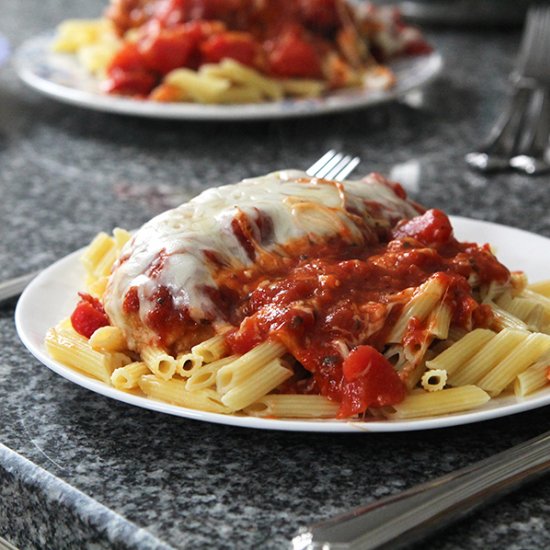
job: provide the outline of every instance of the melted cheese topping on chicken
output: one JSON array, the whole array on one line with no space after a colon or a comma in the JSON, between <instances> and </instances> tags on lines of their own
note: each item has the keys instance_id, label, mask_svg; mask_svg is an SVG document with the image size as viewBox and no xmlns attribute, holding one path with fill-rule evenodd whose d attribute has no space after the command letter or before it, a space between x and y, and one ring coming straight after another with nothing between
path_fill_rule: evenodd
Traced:
<instances>
[{"instance_id":1,"label":"melted cheese topping on chicken","mask_svg":"<svg viewBox=\"0 0 550 550\"><path fill-rule=\"evenodd\" d=\"M257 249L283 254L282 246L305 237L314 242L336 235L345 235L346 242L363 244L367 238L376 241L376 227L391 226L401 219L419 214L411 203L399 197L381 176L373 175L358 181L333 182L309 177L304 172L288 170L244 180L237 184L209 189L187 203L156 217L144 225L127 244L113 270L104 299L104 305L112 323L124 331L130 345L136 349L155 341L155 333L147 324L148 315L155 307L155 295L160 287L168 288L175 309L185 310L194 321L208 320L211 324L222 320L218 309L205 287L217 288L213 275L215 268L209 258L215 257L218 268L220 263L230 269L242 269L253 264L255 253L236 230L235 220L245 218L249 232L249 239ZM139 324L130 321L124 306L125 294L133 287L139 300Z\"/></svg>"}]
</instances>

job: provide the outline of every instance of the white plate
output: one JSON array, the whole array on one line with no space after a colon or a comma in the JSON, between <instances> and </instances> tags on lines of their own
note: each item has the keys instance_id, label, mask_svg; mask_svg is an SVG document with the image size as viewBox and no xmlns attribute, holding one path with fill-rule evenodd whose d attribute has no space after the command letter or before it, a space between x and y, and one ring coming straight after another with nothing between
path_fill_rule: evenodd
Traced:
<instances>
[{"instance_id":1,"label":"white plate","mask_svg":"<svg viewBox=\"0 0 550 550\"><path fill-rule=\"evenodd\" d=\"M123 392L79 373L53 360L48 356L43 342L46 331L71 313L76 303L77 291L83 288L84 273L79 261L81 252L76 252L57 262L40 274L25 290L18 303L15 316L18 333L24 344L38 360L60 375L77 384L98 393L129 404L182 417L241 427L314 432L394 432L438 428L470 423L504 416L544 406L550 404L550 388L546 388L527 398L519 399L512 396L506 396L493 399L483 407L470 412L436 417L408 420L369 421L365 422L330 420L280 420L221 414L192 410ZM524 269L532 282L550 277L550 239L520 230L500 225L453 216L452 221L458 238L465 241L490 243L496 247L499 259L512 270Z\"/></svg>"},{"instance_id":2,"label":"white plate","mask_svg":"<svg viewBox=\"0 0 550 550\"><path fill-rule=\"evenodd\" d=\"M439 53L403 58L390 65L396 74L397 84L391 90L380 92L357 89L336 92L322 98L283 101L257 104L219 105L205 105L190 103L161 103L150 101L122 98L101 93L96 79L89 75L85 69L78 64L75 56L51 52L52 32L28 40L16 51L15 66L20 77L32 87L58 100L96 110L148 117L176 119L230 120L261 119L316 115L364 107L392 100L426 84L438 74L442 66L442 59Z\"/></svg>"}]
</instances>

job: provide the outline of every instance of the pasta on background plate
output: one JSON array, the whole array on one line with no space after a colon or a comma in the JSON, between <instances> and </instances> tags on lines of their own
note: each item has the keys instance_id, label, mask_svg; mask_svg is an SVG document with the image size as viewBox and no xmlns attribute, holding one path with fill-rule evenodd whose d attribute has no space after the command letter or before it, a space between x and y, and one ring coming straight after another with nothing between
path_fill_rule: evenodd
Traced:
<instances>
[{"instance_id":1,"label":"pasta on background plate","mask_svg":"<svg viewBox=\"0 0 550 550\"><path fill-rule=\"evenodd\" d=\"M59 26L53 46L55 52L75 55L81 65L100 80L102 90L107 93L166 102L189 102L227 104L275 101L288 97L316 97L336 89L356 87L378 90L389 89L395 82L395 76L385 63L397 56L427 54L431 49L418 30L404 24L394 8L378 8L366 4L354 5L343 0L301 0L297 2L285 0L226 0L222 2L209 0L112 0L101 20L67 20Z\"/></svg>"},{"instance_id":2,"label":"pasta on background plate","mask_svg":"<svg viewBox=\"0 0 550 550\"><path fill-rule=\"evenodd\" d=\"M133 235L121 229L97 235L81 257L88 277L73 314L47 333L46 347L53 358L117 388L184 407L225 414L242 414L272 418L404 419L454 413L474 409L505 392L527 395L547 384L550 361L550 283L537 283L529 287L522 272L511 272L497 260L488 245L457 241L447 215L409 201L401 187L378 174L342 182L314 178L290 169L205 191L189 202L153 218Z\"/></svg>"}]
</instances>

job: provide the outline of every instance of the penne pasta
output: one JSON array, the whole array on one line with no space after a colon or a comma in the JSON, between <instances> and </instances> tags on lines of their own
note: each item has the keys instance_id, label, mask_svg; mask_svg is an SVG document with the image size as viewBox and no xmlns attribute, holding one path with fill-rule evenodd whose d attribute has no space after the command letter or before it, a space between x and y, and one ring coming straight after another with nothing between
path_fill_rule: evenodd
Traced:
<instances>
[{"instance_id":1,"label":"penne pasta","mask_svg":"<svg viewBox=\"0 0 550 550\"><path fill-rule=\"evenodd\" d=\"M396 404L390 409L384 409L386 416L393 419L402 419L435 416L460 412L476 408L490 400L490 395L478 387L473 385L466 385L461 387L445 389L435 392L421 392L408 395L401 403Z\"/></svg>"},{"instance_id":2,"label":"penne pasta","mask_svg":"<svg viewBox=\"0 0 550 550\"><path fill-rule=\"evenodd\" d=\"M532 365L522 372L518 374L514 384L514 392L517 397L524 397L548 384L548 377L550 370L550 354L546 354Z\"/></svg>"},{"instance_id":3,"label":"penne pasta","mask_svg":"<svg viewBox=\"0 0 550 550\"><path fill-rule=\"evenodd\" d=\"M410 319L415 318L421 320L425 320L429 315L442 297L445 291L445 287L437 277L432 277L419 288L407 305L387 338L388 343L400 343L402 339Z\"/></svg>"},{"instance_id":4,"label":"penne pasta","mask_svg":"<svg viewBox=\"0 0 550 550\"><path fill-rule=\"evenodd\" d=\"M217 390L222 395L228 392L248 378L263 366L270 362L283 356L286 350L283 345L275 342L266 342L259 345L229 364L224 366L218 371L216 380Z\"/></svg>"},{"instance_id":5,"label":"penne pasta","mask_svg":"<svg viewBox=\"0 0 550 550\"><path fill-rule=\"evenodd\" d=\"M89 344L88 340L81 336L71 329L64 328L62 329L50 329L45 340L46 347L51 357L60 362L73 368L83 372L106 383L110 383L111 374L114 370L131 362L130 358L124 354L98 351L93 349Z\"/></svg>"},{"instance_id":6,"label":"penne pasta","mask_svg":"<svg viewBox=\"0 0 550 550\"><path fill-rule=\"evenodd\" d=\"M210 363L218 360L225 356L229 350L224 334L218 334L192 347L190 352L194 355L201 357L204 363Z\"/></svg>"},{"instance_id":7,"label":"penne pasta","mask_svg":"<svg viewBox=\"0 0 550 550\"><path fill-rule=\"evenodd\" d=\"M494 315L499 328L514 329L520 330L527 331L528 329L527 325L520 319L505 309L502 308L496 304L492 302L491 306Z\"/></svg>"},{"instance_id":8,"label":"penne pasta","mask_svg":"<svg viewBox=\"0 0 550 550\"><path fill-rule=\"evenodd\" d=\"M526 288L531 291L547 298L550 298L550 279L545 280L532 283L528 284Z\"/></svg>"},{"instance_id":9,"label":"penne pasta","mask_svg":"<svg viewBox=\"0 0 550 550\"><path fill-rule=\"evenodd\" d=\"M230 58L226 58L216 65L205 65L201 68L200 72L208 76L225 78L236 84L255 90L259 98L265 97L271 100L280 100L283 96L283 85L274 79L263 76L257 71L246 66Z\"/></svg>"},{"instance_id":10,"label":"penne pasta","mask_svg":"<svg viewBox=\"0 0 550 550\"><path fill-rule=\"evenodd\" d=\"M227 414L231 412L231 409L225 406L221 401L218 394L214 390L208 389L192 392L185 391L185 381L173 379L171 380L162 380L152 375L145 375L140 378L139 382L139 386L143 393L152 398L192 409L196 409L211 412Z\"/></svg>"},{"instance_id":11,"label":"penne pasta","mask_svg":"<svg viewBox=\"0 0 550 550\"><path fill-rule=\"evenodd\" d=\"M193 375L202 366L204 361L202 356L192 353L181 354L176 357L176 373L182 377L187 378Z\"/></svg>"},{"instance_id":12,"label":"penne pasta","mask_svg":"<svg viewBox=\"0 0 550 550\"><path fill-rule=\"evenodd\" d=\"M139 383L140 378L150 372L148 367L142 362L132 362L122 367L116 368L111 375L111 382L114 387L125 391L137 388Z\"/></svg>"},{"instance_id":13,"label":"penne pasta","mask_svg":"<svg viewBox=\"0 0 550 550\"><path fill-rule=\"evenodd\" d=\"M232 356L226 357L205 365L203 365L195 370L187 380L186 385L186 389L189 391L197 391L195 390L211 387L215 387L217 374L220 368L235 361L239 356L234 355Z\"/></svg>"},{"instance_id":14,"label":"penne pasta","mask_svg":"<svg viewBox=\"0 0 550 550\"><path fill-rule=\"evenodd\" d=\"M335 417L338 411L339 407L338 403L331 401L325 397L317 395L293 395L271 394L263 397L254 402L245 408L245 412L251 416L281 418L328 418Z\"/></svg>"},{"instance_id":15,"label":"penne pasta","mask_svg":"<svg viewBox=\"0 0 550 550\"><path fill-rule=\"evenodd\" d=\"M487 329L477 329L467 334L448 348L432 359L426 362L427 369L444 370L451 376L459 367L463 365L470 359L484 346L492 339L496 336L496 333Z\"/></svg>"},{"instance_id":16,"label":"penne pasta","mask_svg":"<svg viewBox=\"0 0 550 550\"><path fill-rule=\"evenodd\" d=\"M482 347L467 361L459 368L449 374L448 384L452 386L463 386L477 383L483 377L518 346L528 338L529 333L525 331L509 329L504 329L493 338L490 339L487 344Z\"/></svg>"},{"instance_id":17,"label":"penne pasta","mask_svg":"<svg viewBox=\"0 0 550 550\"><path fill-rule=\"evenodd\" d=\"M102 231L94 239L90 244L84 253L81 260L88 274L95 279L109 275L113 264L116 258L116 249L114 239Z\"/></svg>"},{"instance_id":18,"label":"penne pasta","mask_svg":"<svg viewBox=\"0 0 550 550\"><path fill-rule=\"evenodd\" d=\"M91 347L96 350L110 351L112 352L128 350L128 346L124 336L120 328L112 326L106 326L96 329L90 338L89 341Z\"/></svg>"},{"instance_id":19,"label":"penne pasta","mask_svg":"<svg viewBox=\"0 0 550 550\"><path fill-rule=\"evenodd\" d=\"M427 325L429 334L434 338L442 340L447 339L451 322L452 312L448 304L443 303L439 303L436 307L430 314Z\"/></svg>"},{"instance_id":20,"label":"penne pasta","mask_svg":"<svg viewBox=\"0 0 550 550\"><path fill-rule=\"evenodd\" d=\"M479 380L478 385L492 396L498 395L522 372L550 349L550 336L545 334L535 333L529 335L520 343L508 352L506 356L497 364L484 376Z\"/></svg>"},{"instance_id":21,"label":"penne pasta","mask_svg":"<svg viewBox=\"0 0 550 550\"><path fill-rule=\"evenodd\" d=\"M176 374L177 366L177 360L160 348L154 347L147 347L141 350L141 356L142 360L153 374L164 380L169 380Z\"/></svg>"},{"instance_id":22,"label":"penne pasta","mask_svg":"<svg viewBox=\"0 0 550 550\"><path fill-rule=\"evenodd\" d=\"M230 409L235 411L243 409L276 388L283 382L292 376L292 371L284 365L280 359L276 358L260 367L247 378L234 385L222 395L221 399L222 403Z\"/></svg>"},{"instance_id":23,"label":"penne pasta","mask_svg":"<svg viewBox=\"0 0 550 550\"><path fill-rule=\"evenodd\" d=\"M422 388L426 391L430 392L437 391L441 391L445 387L447 379L447 371L442 369L427 370L422 377L421 382Z\"/></svg>"}]
</instances>

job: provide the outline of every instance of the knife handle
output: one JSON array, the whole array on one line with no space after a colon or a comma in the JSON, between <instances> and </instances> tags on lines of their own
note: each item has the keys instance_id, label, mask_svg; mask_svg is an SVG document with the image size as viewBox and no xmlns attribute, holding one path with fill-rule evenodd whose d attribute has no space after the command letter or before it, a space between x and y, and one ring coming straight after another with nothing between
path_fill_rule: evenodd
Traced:
<instances>
[{"instance_id":1,"label":"knife handle","mask_svg":"<svg viewBox=\"0 0 550 550\"><path fill-rule=\"evenodd\" d=\"M1 283L0 284L0 304L13 298L21 294L25 287L38 275L39 271L35 272L10 279Z\"/></svg>"},{"instance_id":2,"label":"knife handle","mask_svg":"<svg viewBox=\"0 0 550 550\"><path fill-rule=\"evenodd\" d=\"M518 487L525 482L545 472L550 466L550 431L542 435L472 465L403 492L377 501L304 529L292 541L292 550L350 550L355 549L368 550L389 548L394 549L415 542L451 522L459 519L479 506Z\"/></svg>"}]
</instances>

